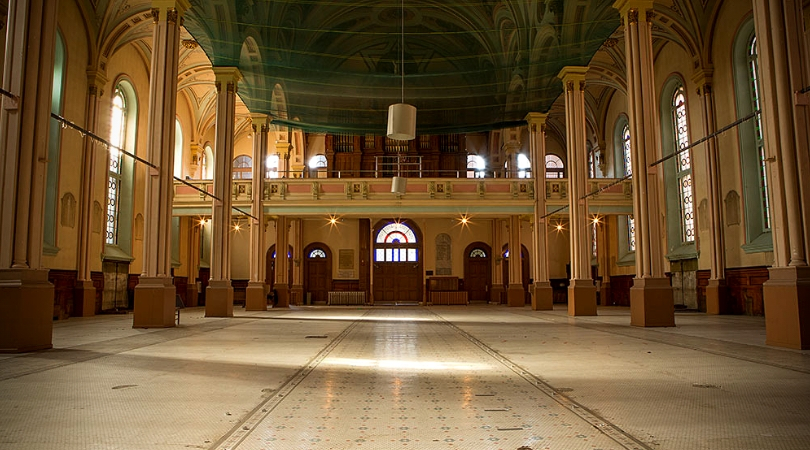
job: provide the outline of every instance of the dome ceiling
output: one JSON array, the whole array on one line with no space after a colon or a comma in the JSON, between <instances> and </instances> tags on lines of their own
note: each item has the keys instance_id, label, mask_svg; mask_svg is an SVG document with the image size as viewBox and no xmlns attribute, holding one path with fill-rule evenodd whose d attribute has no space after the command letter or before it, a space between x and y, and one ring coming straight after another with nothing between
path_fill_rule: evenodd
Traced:
<instances>
[{"instance_id":1,"label":"dome ceiling","mask_svg":"<svg viewBox=\"0 0 810 450\"><path fill-rule=\"evenodd\" d=\"M565 65L587 65L600 46L619 27L619 15L610 1L579 0L513 1L441 1L407 0L403 5L398 1L332 0L220 0L193 0L185 18L185 27L199 43L215 66L238 66L244 77L239 87L240 96L251 111L271 114L277 123L289 123L309 131L385 134L388 106L403 100L418 107L417 133L434 134L489 130L519 124L529 112L547 112L563 88L557 75Z\"/></svg>"}]
</instances>

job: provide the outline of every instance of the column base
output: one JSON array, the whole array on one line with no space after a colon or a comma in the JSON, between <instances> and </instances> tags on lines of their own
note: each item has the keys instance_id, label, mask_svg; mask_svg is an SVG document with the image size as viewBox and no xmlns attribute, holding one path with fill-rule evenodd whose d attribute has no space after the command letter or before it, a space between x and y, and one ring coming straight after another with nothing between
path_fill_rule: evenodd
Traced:
<instances>
[{"instance_id":1,"label":"column base","mask_svg":"<svg viewBox=\"0 0 810 450\"><path fill-rule=\"evenodd\" d=\"M293 285L290 290L291 296L290 303L296 305L302 305L307 304L306 299L304 295L304 290L302 285Z\"/></svg>"},{"instance_id":2,"label":"column base","mask_svg":"<svg viewBox=\"0 0 810 450\"><path fill-rule=\"evenodd\" d=\"M133 328L166 328L175 326L175 300L176 290L171 277L148 277L140 276L138 284L135 288L134 303Z\"/></svg>"},{"instance_id":3,"label":"column base","mask_svg":"<svg viewBox=\"0 0 810 450\"><path fill-rule=\"evenodd\" d=\"M256 282L250 281L246 289L246 296L245 311L267 311L267 298L264 282Z\"/></svg>"},{"instance_id":4,"label":"column base","mask_svg":"<svg viewBox=\"0 0 810 450\"><path fill-rule=\"evenodd\" d=\"M522 285L519 284L515 285L509 285L506 295L507 299L507 305L510 307L523 307L525 304L525 291Z\"/></svg>"},{"instance_id":5,"label":"column base","mask_svg":"<svg viewBox=\"0 0 810 450\"><path fill-rule=\"evenodd\" d=\"M592 279L586 279L576 280L572 279L568 288L568 316L593 316L597 315L596 293L596 287Z\"/></svg>"},{"instance_id":6,"label":"column base","mask_svg":"<svg viewBox=\"0 0 810 450\"><path fill-rule=\"evenodd\" d=\"M553 290L550 284L547 280L546 282L535 282L532 297L532 310L553 310Z\"/></svg>"},{"instance_id":7,"label":"column base","mask_svg":"<svg viewBox=\"0 0 810 450\"><path fill-rule=\"evenodd\" d=\"M708 284L705 289L706 299L706 313L716 315L731 313L730 306L728 303L728 287L725 279L709 279Z\"/></svg>"},{"instance_id":8,"label":"column base","mask_svg":"<svg viewBox=\"0 0 810 450\"><path fill-rule=\"evenodd\" d=\"M290 294L289 289L287 284L277 284L273 286L276 291L278 298L276 305L277 308L288 308L290 305Z\"/></svg>"},{"instance_id":9,"label":"column base","mask_svg":"<svg viewBox=\"0 0 810 450\"><path fill-rule=\"evenodd\" d=\"M233 317L233 288L230 280L210 280L206 292L205 317Z\"/></svg>"},{"instance_id":10,"label":"column base","mask_svg":"<svg viewBox=\"0 0 810 450\"><path fill-rule=\"evenodd\" d=\"M766 344L776 346L803 350L810 349L810 267L781 267L769 269L769 280L763 284L763 289L766 325Z\"/></svg>"},{"instance_id":11,"label":"column base","mask_svg":"<svg viewBox=\"0 0 810 450\"><path fill-rule=\"evenodd\" d=\"M52 348L52 339L55 291L53 285L48 280L48 270L20 269L1 269L0 274L0 353L17 353L34 351Z\"/></svg>"},{"instance_id":12,"label":"column base","mask_svg":"<svg viewBox=\"0 0 810 450\"><path fill-rule=\"evenodd\" d=\"M96 301L96 296L97 292L92 280L80 280L76 282L76 286L74 290L74 307L73 316L90 317L95 315Z\"/></svg>"},{"instance_id":13,"label":"column base","mask_svg":"<svg viewBox=\"0 0 810 450\"><path fill-rule=\"evenodd\" d=\"M493 285L491 291L490 299L490 303L495 304L501 304L503 299L506 295L506 289L501 285Z\"/></svg>"},{"instance_id":14,"label":"column base","mask_svg":"<svg viewBox=\"0 0 810 450\"><path fill-rule=\"evenodd\" d=\"M671 284L668 278L634 278L634 284L630 289L631 325L642 327L670 327L675 326L674 315L674 304Z\"/></svg>"}]
</instances>

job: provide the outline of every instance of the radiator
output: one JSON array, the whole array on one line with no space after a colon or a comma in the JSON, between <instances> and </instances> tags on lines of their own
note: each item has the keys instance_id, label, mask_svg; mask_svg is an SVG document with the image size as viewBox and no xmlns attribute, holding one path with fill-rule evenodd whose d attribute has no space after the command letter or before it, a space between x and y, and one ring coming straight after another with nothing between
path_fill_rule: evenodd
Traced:
<instances>
[{"instance_id":1,"label":"radiator","mask_svg":"<svg viewBox=\"0 0 810 450\"><path fill-rule=\"evenodd\" d=\"M365 292L361 291L330 291L328 294L328 305L365 305L366 302L365 297Z\"/></svg>"}]
</instances>

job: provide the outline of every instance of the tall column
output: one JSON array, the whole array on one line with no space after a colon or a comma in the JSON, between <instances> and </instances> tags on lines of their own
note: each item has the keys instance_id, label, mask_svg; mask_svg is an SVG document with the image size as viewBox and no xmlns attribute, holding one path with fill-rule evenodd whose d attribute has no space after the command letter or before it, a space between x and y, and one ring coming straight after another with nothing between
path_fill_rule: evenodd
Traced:
<instances>
[{"instance_id":1,"label":"tall column","mask_svg":"<svg viewBox=\"0 0 810 450\"><path fill-rule=\"evenodd\" d=\"M277 303L277 307L281 308L290 306L290 301L289 258L288 254L289 246L289 218L285 216L279 216L276 220L276 231L277 235L276 240L275 273L275 279L274 288L278 296Z\"/></svg>"},{"instance_id":2,"label":"tall column","mask_svg":"<svg viewBox=\"0 0 810 450\"><path fill-rule=\"evenodd\" d=\"M17 95L17 100L3 97L0 112L0 246L0 352L22 352L51 348L54 287L48 280L48 270L41 267L47 161L56 29L57 0L16 0L9 3L4 72L2 80L3 89Z\"/></svg>"},{"instance_id":3,"label":"tall column","mask_svg":"<svg viewBox=\"0 0 810 450\"><path fill-rule=\"evenodd\" d=\"M587 166L584 92L586 67L570 67L564 67L558 76L562 79L565 91L567 156L569 169L569 207L571 270L571 277L568 293L568 314L574 316L597 314L596 301L596 289L591 276L590 262L591 258L591 243L588 217L588 200L582 198L586 191Z\"/></svg>"},{"instance_id":4,"label":"tall column","mask_svg":"<svg viewBox=\"0 0 810 450\"><path fill-rule=\"evenodd\" d=\"M509 219L509 266L507 296L507 304L511 307L519 307L525 305L525 293L522 281L522 249L520 235L521 229L520 216L516 215L512 215Z\"/></svg>"},{"instance_id":5,"label":"tall column","mask_svg":"<svg viewBox=\"0 0 810 450\"><path fill-rule=\"evenodd\" d=\"M214 70L217 93L217 109L216 118L214 196L220 200L214 199L212 209L212 236L211 277L206 292L205 317L233 317L233 288L230 280L232 196L232 165L234 150L234 136L237 84L242 78L240 71L234 67L215 67Z\"/></svg>"},{"instance_id":6,"label":"tall column","mask_svg":"<svg viewBox=\"0 0 810 450\"><path fill-rule=\"evenodd\" d=\"M493 282L490 300L491 303L500 304L503 296L505 296L506 290L503 285L509 280L503 280L503 252L502 227L503 223L503 219L494 219L492 222L492 252L494 256L492 259L493 264L492 271L492 276Z\"/></svg>"},{"instance_id":7,"label":"tall column","mask_svg":"<svg viewBox=\"0 0 810 450\"><path fill-rule=\"evenodd\" d=\"M805 48L802 7L800 2L781 0L754 0L754 18L758 44L763 131L766 155L774 255L774 262L769 271L769 280L763 285L767 344L798 349L810 349L810 268L807 263L807 248L810 231L810 179L800 176L799 169L810 167L808 112L807 100L801 98L802 94L793 95L810 83L805 66L808 56Z\"/></svg>"},{"instance_id":8,"label":"tall column","mask_svg":"<svg viewBox=\"0 0 810 450\"><path fill-rule=\"evenodd\" d=\"M143 266L143 272L135 289L133 328L175 327L175 299L176 291L171 274L171 229L173 190L173 168L178 64L179 56L181 16L189 7L188 0L153 0L152 14L155 22L153 37L149 99L149 117L147 127L147 159L159 167L148 170L145 184Z\"/></svg>"},{"instance_id":9,"label":"tall column","mask_svg":"<svg viewBox=\"0 0 810 450\"><path fill-rule=\"evenodd\" d=\"M628 93L628 110L633 170L633 205L636 241L636 276L630 291L631 309L631 324L635 326L674 326L674 305L670 280L664 276L664 259L660 234L659 218L661 213L657 195L658 187L662 180L655 167L649 167L648 161L654 161L660 144L660 131L658 125L659 113L654 82L653 65L652 34L653 0L619 0L612 5L619 10L625 27L625 38Z\"/></svg>"},{"instance_id":10,"label":"tall column","mask_svg":"<svg viewBox=\"0 0 810 450\"><path fill-rule=\"evenodd\" d=\"M264 273L262 269L266 260L264 225L264 218L262 200L265 155L267 151L269 127L269 116L262 114L252 114L253 150L252 193L251 213L258 219L253 219L250 230L251 245L250 250L250 279L246 291L246 299L245 310L250 311L262 311L267 309L267 287L264 282Z\"/></svg>"},{"instance_id":11,"label":"tall column","mask_svg":"<svg viewBox=\"0 0 810 450\"><path fill-rule=\"evenodd\" d=\"M534 277L532 303L532 310L553 310L553 293L548 274L547 236L546 206L545 157L546 152L545 133L547 114L537 113L529 113L526 117L529 129L529 144L535 189L534 228L533 227L534 247L531 253L534 257Z\"/></svg>"},{"instance_id":12,"label":"tall column","mask_svg":"<svg viewBox=\"0 0 810 450\"><path fill-rule=\"evenodd\" d=\"M722 197L721 175L719 167L719 158L715 139L710 139L705 143L706 153L706 165L708 174L709 190L709 229L710 237L708 245L711 259L709 284L706 288L706 300L707 314L722 314L730 312L727 304L728 292L725 277L725 252L722 211ZM700 70L693 79L698 87L704 120L703 135L710 135L716 131L716 119L712 87L712 71Z\"/></svg>"},{"instance_id":13,"label":"tall column","mask_svg":"<svg viewBox=\"0 0 810 450\"><path fill-rule=\"evenodd\" d=\"M95 140L85 138L82 157L81 176L82 182L80 200L80 217L78 229L78 258L77 265L78 279L74 294L79 300L80 309L75 314L85 317L94 315L96 291L91 278L91 261L93 257L92 247L92 211L94 202L93 189L97 175L96 152L97 148ZM98 104L107 80L104 74L98 71L88 71L88 92L86 108L86 126L89 131L98 134Z\"/></svg>"},{"instance_id":14,"label":"tall column","mask_svg":"<svg viewBox=\"0 0 810 450\"><path fill-rule=\"evenodd\" d=\"M302 281L303 277L303 221L299 217L290 221L290 241L292 245L292 254L290 262L292 265L292 279L289 280L291 296L291 303L301 304L305 301Z\"/></svg>"}]
</instances>

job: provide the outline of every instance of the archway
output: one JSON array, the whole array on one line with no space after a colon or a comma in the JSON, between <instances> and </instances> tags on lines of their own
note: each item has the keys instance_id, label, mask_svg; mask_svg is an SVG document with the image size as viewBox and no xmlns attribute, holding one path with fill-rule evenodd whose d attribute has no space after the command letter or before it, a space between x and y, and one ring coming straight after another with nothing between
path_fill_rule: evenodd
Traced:
<instances>
[{"instance_id":1,"label":"archway","mask_svg":"<svg viewBox=\"0 0 810 450\"><path fill-rule=\"evenodd\" d=\"M304 271L303 288L306 295L310 295L311 304L326 304L328 297L328 293L331 289L332 281L332 256L331 251L327 245L319 242L312 243L305 247L304 256Z\"/></svg>"},{"instance_id":2,"label":"archway","mask_svg":"<svg viewBox=\"0 0 810 450\"><path fill-rule=\"evenodd\" d=\"M526 304L531 304L531 295L528 288L530 275L529 260L529 254L527 248L521 244L521 280L524 291L524 300ZM509 254L509 248L508 244L504 244L502 248L502 256L503 260L502 269L504 291L508 291L509 277L509 263L510 259Z\"/></svg>"},{"instance_id":3,"label":"archway","mask_svg":"<svg viewBox=\"0 0 810 450\"><path fill-rule=\"evenodd\" d=\"M275 272L276 245L274 243L268 250L266 254L266 273L265 282L269 287L270 291L274 293L274 286L276 277ZM290 284L293 279L293 269L292 260L293 248L290 244L288 247L288 279ZM274 303L278 300L274 298Z\"/></svg>"},{"instance_id":4,"label":"archway","mask_svg":"<svg viewBox=\"0 0 810 450\"><path fill-rule=\"evenodd\" d=\"M489 302L492 283L491 248L488 244L481 242L474 242L467 246L464 253L465 257L464 262L464 288L468 293L468 299L470 303L480 302Z\"/></svg>"},{"instance_id":5,"label":"archway","mask_svg":"<svg viewBox=\"0 0 810 450\"><path fill-rule=\"evenodd\" d=\"M422 243L421 232L414 222L407 220L394 220L388 219L377 222L374 227L373 274L373 298L375 304L416 304L422 301L423 283Z\"/></svg>"}]
</instances>

